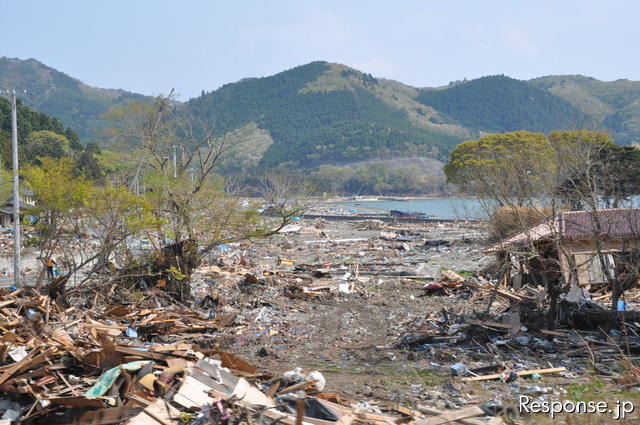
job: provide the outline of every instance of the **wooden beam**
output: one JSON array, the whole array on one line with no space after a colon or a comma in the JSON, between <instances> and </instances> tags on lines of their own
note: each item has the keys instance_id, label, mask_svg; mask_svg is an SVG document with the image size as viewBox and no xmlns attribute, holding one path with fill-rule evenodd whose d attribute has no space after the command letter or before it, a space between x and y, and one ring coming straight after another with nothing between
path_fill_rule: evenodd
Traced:
<instances>
[{"instance_id":1,"label":"wooden beam","mask_svg":"<svg viewBox=\"0 0 640 425\"><path fill-rule=\"evenodd\" d=\"M560 367L558 368L536 369L524 371L517 372L519 377L532 375L537 373L538 374L557 373L566 371L566 367ZM467 382L474 381L480 381L498 379L504 375L499 373L500 374L495 374L479 376L469 377L462 378L462 380Z\"/></svg>"},{"instance_id":2,"label":"wooden beam","mask_svg":"<svg viewBox=\"0 0 640 425\"><path fill-rule=\"evenodd\" d=\"M480 416L484 416L485 412L481 408L477 406L471 406L463 409L445 412L435 417L415 421L415 425L438 425L447 424L472 417Z\"/></svg>"}]
</instances>

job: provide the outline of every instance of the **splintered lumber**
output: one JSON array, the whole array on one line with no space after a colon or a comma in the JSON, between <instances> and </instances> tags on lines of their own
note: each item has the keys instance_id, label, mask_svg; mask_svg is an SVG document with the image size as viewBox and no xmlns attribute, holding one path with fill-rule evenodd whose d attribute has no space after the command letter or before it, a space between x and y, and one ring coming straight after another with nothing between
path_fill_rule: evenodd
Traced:
<instances>
[{"instance_id":1,"label":"splintered lumber","mask_svg":"<svg viewBox=\"0 0 640 425\"><path fill-rule=\"evenodd\" d=\"M68 397L57 397L46 399L50 402L55 405L66 407L94 407L99 408L104 407L104 401L97 399L87 399L86 397L78 396L72 396Z\"/></svg>"},{"instance_id":2,"label":"splintered lumber","mask_svg":"<svg viewBox=\"0 0 640 425\"><path fill-rule=\"evenodd\" d=\"M4 372L0 377L0 386L26 365L28 365L32 359L39 350L40 349L34 349L24 357L21 361L17 362L10 367L6 370Z\"/></svg>"},{"instance_id":3,"label":"splintered lumber","mask_svg":"<svg viewBox=\"0 0 640 425\"><path fill-rule=\"evenodd\" d=\"M165 361L177 357L185 357L190 358L189 356L185 356L174 353L169 355L167 354L141 349L137 349L133 347L117 346L114 351L121 353L131 355L157 360L161 360Z\"/></svg>"},{"instance_id":4,"label":"splintered lumber","mask_svg":"<svg viewBox=\"0 0 640 425\"><path fill-rule=\"evenodd\" d=\"M157 399L156 401L144 408L142 412L128 422L128 425L148 425L156 423L164 425L174 425L181 422L181 418L180 411L162 399Z\"/></svg>"},{"instance_id":5,"label":"splintered lumber","mask_svg":"<svg viewBox=\"0 0 640 425\"><path fill-rule=\"evenodd\" d=\"M398 412L408 416L412 416L416 418L419 418L423 416L421 412L420 411L411 409L401 405L395 404L391 404L387 405L388 409L397 411Z\"/></svg>"},{"instance_id":6,"label":"splintered lumber","mask_svg":"<svg viewBox=\"0 0 640 425\"><path fill-rule=\"evenodd\" d=\"M281 381L279 380L275 382L269 387L265 393L268 397L273 397L276 392L280 386L281 385Z\"/></svg>"},{"instance_id":7,"label":"splintered lumber","mask_svg":"<svg viewBox=\"0 0 640 425\"><path fill-rule=\"evenodd\" d=\"M557 368L536 369L516 372L519 377L532 375L535 374L543 374L563 372L566 371L566 367L561 367ZM468 377L462 378L463 381L480 381L498 379L504 375L499 373L498 374L484 375L480 376Z\"/></svg>"},{"instance_id":8,"label":"splintered lumber","mask_svg":"<svg viewBox=\"0 0 640 425\"><path fill-rule=\"evenodd\" d=\"M398 418L392 416L381 414L365 412L360 411L360 409L355 409L354 413L356 414L357 418L366 423L383 424L394 424Z\"/></svg>"},{"instance_id":9,"label":"splintered lumber","mask_svg":"<svg viewBox=\"0 0 640 425\"><path fill-rule=\"evenodd\" d=\"M318 381L316 380L309 380L311 381L307 381L287 387L277 392L278 395L282 395L287 393L301 389L306 389L314 386Z\"/></svg>"},{"instance_id":10,"label":"splintered lumber","mask_svg":"<svg viewBox=\"0 0 640 425\"><path fill-rule=\"evenodd\" d=\"M356 417L352 414L345 414L347 415L343 415L335 424L336 425L351 425L355 418Z\"/></svg>"},{"instance_id":11,"label":"splintered lumber","mask_svg":"<svg viewBox=\"0 0 640 425\"><path fill-rule=\"evenodd\" d=\"M510 330L513 326L509 324L505 324L491 321L484 321L472 319L466 319L466 323L468 323L480 326L485 326L498 328Z\"/></svg>"},{"instance_id":12,"label":"splintered lumber","mask_svg":"<svg viewBox=\"0 0 640 425\"><path fill-rule=\"evenodd\" d=\"M544 334L554 336L561 337L565 337L570 336L566 333L556 331L548 330L541 330L540 332Z\"/></svg>"},{"instance_id":13,"label":"splintered lumber","mask_svg":"<svg viewBox=\"0 0 640 425\"><path fill-rule=\"evenodd\" d=\"M222 351L213 351L214 354L218 354L220 357L222 362L222 366L232 369L232 370L242 372L247 375L252 376L257 376L257 370L254 366L243 360L226 352Z\"/></svg>"},{"instance_id":14,"label":"splintered lumber","mask_svg":"<svg viewBox=\"0 0 640 425\"><path fill-rule=\"evenodd\" d=\"M524 301L526 299L521 296L501 289L499 289L495 292L501 297L506 298L513 301L520 302Z\"/></svg>"},{"instance_id":15,"label":"splintered lumber","mask_svg":"<svg viewBox=\"0 0 640 425\"><path fill-rule=\"evenodd\" d=\"M15 374L19 374L36 367L45 362L46 362L48 356L52 354L55 351L51 348L48 348L43 352L33 358L16 370Z\"/></svg>"},{"instance_id":16,"label":"splintered lumber","mask_svg":"<svg viewBox=\"0 0 640 425\"><path fill-rule=\"evenodd\" d=\"M446 270L441 273L442 277L449 281L459 283L464 281L465 279L457 273L451 270Z\"/></svg>"},{"instance_id":17,"label":"splintered lumber","mask_svg":"<svg viewBox=\"0 0 640 425\"><path fill-rule=\"evenodd\" d=\"M442 412L437 416L425 419L418 420L413 423L416 425L439 425L452 423L452 422L464 420L468 418L480 416L484 416L485 412L478 406L473 406L458 410L446 412Z\"/></svg>"},{"instance_id":18,"label":"splintered lumber","mask_svg":"<svg viewBox=\"0 0 640 425\"><path fill-rule=\"evenodd\" d=\"M0 304L0 308L2 308L6 307L15 303L15 300L8 300L4 301L1 301Z\"/></svg>"}]
</instances>

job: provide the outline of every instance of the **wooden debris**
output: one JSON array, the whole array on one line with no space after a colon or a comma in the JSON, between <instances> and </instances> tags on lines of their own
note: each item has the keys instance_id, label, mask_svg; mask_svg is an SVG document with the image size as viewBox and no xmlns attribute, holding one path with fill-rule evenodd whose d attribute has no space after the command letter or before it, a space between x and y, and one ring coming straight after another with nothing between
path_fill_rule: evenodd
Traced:
<instances>
[{"instance_id":1,"label":"wooden debris","mask_svg":"<svg viewBox=\"0 0 640 425\"><path fill-rule=\"evenodd\" d=\"M557 373L566 371L566 367L561 367L557 368L536 369L516 372L519 377L528 376L535 374L542 374ZM462 378L463 381L479 381L499 379L504 375L499 373L500 374L495 374L479 376L469 377Z\"/></svg>"}]
</instances>

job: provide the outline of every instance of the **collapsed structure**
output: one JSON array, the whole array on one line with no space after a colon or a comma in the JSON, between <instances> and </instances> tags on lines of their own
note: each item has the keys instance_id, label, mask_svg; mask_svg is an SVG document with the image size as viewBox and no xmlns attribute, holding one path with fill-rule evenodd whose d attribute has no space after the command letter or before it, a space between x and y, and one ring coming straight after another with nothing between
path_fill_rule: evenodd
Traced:
<instances>
[{"instance_id":1,"label":"collapsed structure","mask_svg":"<svg viewBox=\"0 0 640 425\"><path fill-rule=\"evenodd\" d=\"M638 266L640 243L640 209L628 209L560 212L554 219L530 228L503 241L486 251L496 253L499 259L511 261L521 279L520 283L540 283L559 280L571 285L594 290L611 283L613 279L622 281L625 288L637 282L639 277Z\"/></svg>"}]
</instances>

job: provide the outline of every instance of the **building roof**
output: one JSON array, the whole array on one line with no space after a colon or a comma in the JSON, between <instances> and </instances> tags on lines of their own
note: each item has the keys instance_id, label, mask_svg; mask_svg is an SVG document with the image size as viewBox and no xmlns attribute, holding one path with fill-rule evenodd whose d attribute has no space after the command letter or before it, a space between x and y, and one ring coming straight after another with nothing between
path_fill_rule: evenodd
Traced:
<instances>
[{"instance_id":1,"label":"building roof","mask_svg":"<svg viewBox=\"0 0 640 425\"><path fill-rule=\"evenodd\" d=\"M563 238L572 239L580 239L597 237L602 236L614 237L635 236L640 235L640 209L624 208L618 209L610 209L591 211L577 211L565 212L560 214L560 226Z\"/></svg>"},{"instance_id":2,"label":"building roof","mask_svg":"<svg viewBox=\"0 0 640 425\"><path fill-rule=\"evenodd\" d=\"M591 211L576 211L562 212L553 220L534 226L503 241L489 248L484 252L495 252L502 251L510 247L521 246L531 242L549 240L557 236L570 240L575 240L607 237L612 238L620 238L632 236L640 236L640 209L634 208L621 208L617 209L607 209Z\"/></svg>"}]
</instances>

